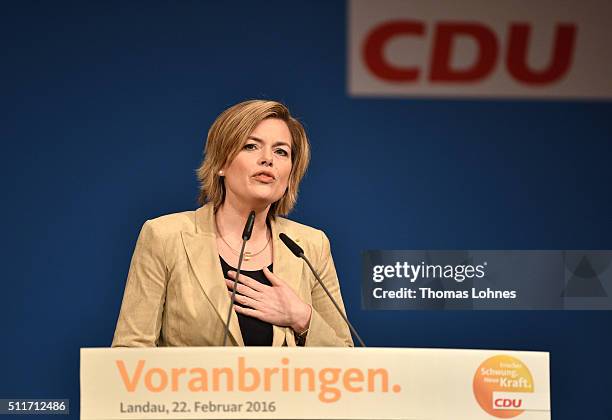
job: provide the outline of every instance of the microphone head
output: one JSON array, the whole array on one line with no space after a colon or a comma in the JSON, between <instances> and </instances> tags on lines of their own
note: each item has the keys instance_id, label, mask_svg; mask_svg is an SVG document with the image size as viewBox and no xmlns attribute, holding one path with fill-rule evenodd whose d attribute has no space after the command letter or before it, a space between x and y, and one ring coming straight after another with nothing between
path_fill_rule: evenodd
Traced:
<instances>
[{"instance_id":1,"label":"microphone head","mask_svg":"<svg viewBox=\"0 0 612 420\"><path fill-rule=\"evenodd\" d=\"M255 218L255 212L252 210L249 214L242 236L243 241L247 241L250 239L252 232L254 224Z\"/></svg>"},{"instance_id":2,"label":"microphone head","mask_svg":"<svg viewBox=\"0 0 612 420\"><path fill-rule=\"evenodd\" d=\"M304 252L302 248L298 245L290 238L285 234L284 233L280 233L279 237L283 243L287 246L296 257L301 258L304 256Z\"/></svg>"}]
</instances>

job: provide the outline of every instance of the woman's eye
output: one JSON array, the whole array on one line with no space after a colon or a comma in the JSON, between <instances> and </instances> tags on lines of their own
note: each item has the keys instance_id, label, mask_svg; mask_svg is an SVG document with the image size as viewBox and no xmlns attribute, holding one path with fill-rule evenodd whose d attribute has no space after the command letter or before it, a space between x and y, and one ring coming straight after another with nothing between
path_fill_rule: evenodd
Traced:
<instances>
[{"instance_id":1,"label":"woman's eye","mask_svg":"<svg viewBox=\"0 0 612 420\"><path fill-rule=\"evenodd\" d=\"M251 144L245 144L244 149L245 150L255 150L257 147L257 145L253 143L249 143Z\"/></svg>"},{"instance_id":2,"label":"woman's eye","mask_svg":"<svg viewBox=\"0 0 612 420\"><path fill-rule=\"evenodd\" d=\"M287 157L289 155L287 151L283 149L278 149L277 148L276 153L282 156Z\"/></svg>"}]
</instances>

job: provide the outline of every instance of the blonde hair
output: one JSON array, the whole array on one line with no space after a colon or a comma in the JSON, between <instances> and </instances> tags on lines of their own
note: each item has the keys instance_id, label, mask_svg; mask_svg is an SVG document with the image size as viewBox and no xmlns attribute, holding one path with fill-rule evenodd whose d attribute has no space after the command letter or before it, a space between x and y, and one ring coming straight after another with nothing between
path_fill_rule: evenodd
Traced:
<instances>
[{"instance_id":1,"label":"blonde hair","mask_svg":"<svg viewBox=\"0 0 612 420\"><path fill-rule=\"evenodd\" d=\"M219 170L234 159L246 142L248 137L259 123L265 119L272 118L277 118L287 123L292 139L292 149L291 153L292 165L286 192L278 201L272 204L269 212L269 216L286 215L292 210L297 200L299 184L306 172L310 158L310 148L307 136L301 123L291 115L286 106L276 101L260 100L249 100L235 105L222 112L213 123L209 130L205 147L203 160L197 171L197 177L200 182L200 190L198 201L201 205L211 202L217 210L225 199L225 190L223 178L218 174Z\"/></svg>"}]
</instances>

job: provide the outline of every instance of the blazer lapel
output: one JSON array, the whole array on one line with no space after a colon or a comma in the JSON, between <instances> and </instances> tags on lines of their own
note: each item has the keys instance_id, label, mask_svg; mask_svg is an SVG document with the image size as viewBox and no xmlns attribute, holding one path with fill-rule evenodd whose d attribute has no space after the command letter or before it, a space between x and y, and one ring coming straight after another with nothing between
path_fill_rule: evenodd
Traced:
<instances>
[{"instance_id":1,"label":"blazer lapel","mask_svg":"<svg viewBox=\"0 0 612 420\"><path fill-rule=\"evenodd\" d=\"M184 246L191 266L200 285L223 323L226 321L230 305L230 300L219 260L213 216L213 205L205 205L195 211L196 225L196 233L186 232L181 232ZM232 310L229 326L229 331L235 343L240 346L245 346L236 313Z\"/></svg>"}]
</instances>

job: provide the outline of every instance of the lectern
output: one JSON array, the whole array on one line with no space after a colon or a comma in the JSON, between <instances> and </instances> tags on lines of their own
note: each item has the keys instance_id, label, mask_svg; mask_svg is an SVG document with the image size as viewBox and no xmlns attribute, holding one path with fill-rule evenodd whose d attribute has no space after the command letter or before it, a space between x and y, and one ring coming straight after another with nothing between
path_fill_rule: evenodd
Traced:
<instances>
[{"instance_id":1,"label":"lectern","mask_svg":"<svg viewBox=\"0 0 612 420\"><path fill-rule=\"evenodd\" d=\"M99 348L81 349L81 420L116 419L376 419L471 420L505 418L550 420L549 354L544 352L477 350L381 348L210 347L191 347L187 348Z\"/></svg>"}]
</instances>

